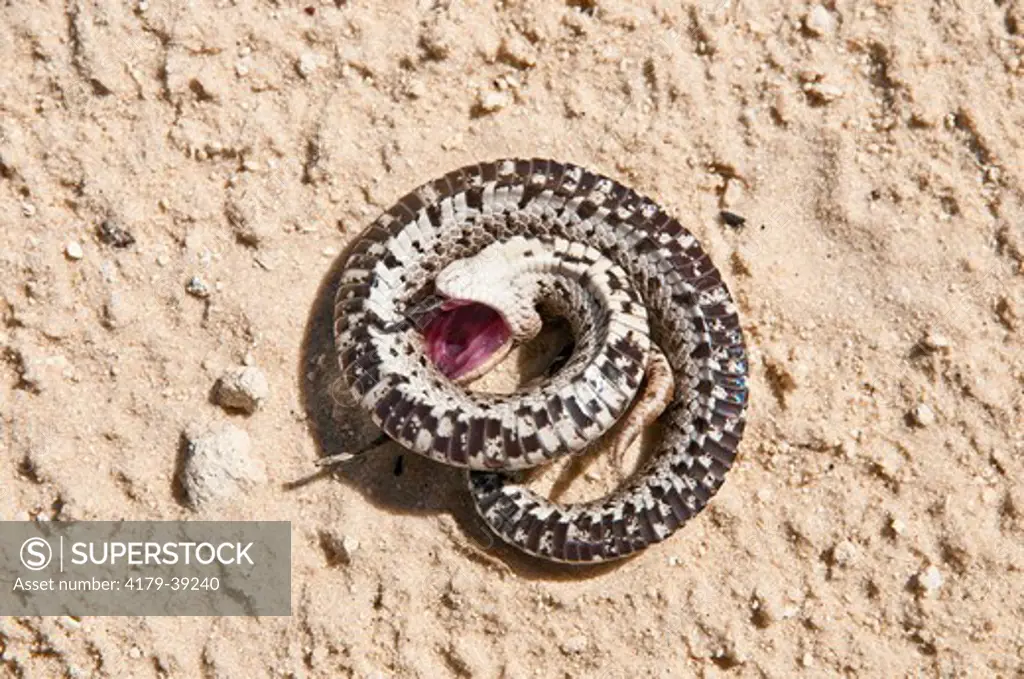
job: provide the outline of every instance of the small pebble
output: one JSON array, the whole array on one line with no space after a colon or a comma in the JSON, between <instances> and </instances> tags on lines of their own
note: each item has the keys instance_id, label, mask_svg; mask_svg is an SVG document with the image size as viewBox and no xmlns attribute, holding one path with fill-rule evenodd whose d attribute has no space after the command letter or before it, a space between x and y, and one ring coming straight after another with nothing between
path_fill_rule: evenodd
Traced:
<instances>
[{"instance_id":1,"label":"small pebble","mask_svg":"<svg viewBox=\"0 0 1024 679\"><path fill-rule=\"evenodd\" d=\"M158 266L165 267L170 263L170 258L166 254L162 254L156 257L156 262Z\"/></svg>"},{"instance_id":2,"label":"small pebble","mask_svg":"<svg viewBox=\"0 0 1024 679\"><path fill-rule=\"evenodd\" d=\"M492 113L500 111L509 105L510 101L509 95L505 92L489 92L480 96L478 100L478 108L481 112L488 113Z\"/></svg>"},{"instance_id":3,"label":"small pebble","mask_svg":"<svg viewBox=\"0 0 1024 679\"><path fill-rule=\"evenodd\" d=\"M329 562L332 564L337 564L341 563L346 564L352 563L354 555L361 545L358 539L347 535L340 535L332 530L320 531L320 537L321 545L325 552Z\"/></svg>"},{"instance_id":4,"label":"small pebble","mask_svg":"<svg viewBox=\"0 0 1024 679\"><path fill-rule=\"evenodd\" d=\"M844 540L833 547L832 558L834 564L842 568L846 568L852 565L856 562L859 555L859 551L856 545L848 540Z\"/></svg>"},{"instance_id":5,"label":"small pebble","mask_svg":"<svg viewBox=\"0 0 1024 679\"><path fill-rule=\"evenodd\" d=\"M269 383L263 371L255 367L245 366L228 369L219 379L216 389L216 399L219 404L226 409L240 410L250 414L259 409L269 396Z\"/></svg>"},{"instance_id":6,"label":"small pebble","mask_svg":"<svg viewBox=\"0 0 1024 679\"><path fill-rule=\"evenodd\" d=\"M944 351L949 349L951 345L950 340L943 335L931 329L924 337L921 342L923 347L930 351Z\"/></svg>"},{"instance_id":7,"label":"small pebble","mask_svg":"<svg viewBox=\"0 0 1024 679\"><path fill-rule=\"evenodd\" d=\"M142 657L142 653L141 649L137 646L132 646L128 652L129 657L133 659L138 659Z\"/></svg>"},{"instance_id":8,"label":"small pebble","mask_svg":"<svg viewBox=\"0 0 1024 679\"><path fill-rule=\"evenodd\" d=\"M192 423L184 433L187 444L186 457L180 480L188 502L194 508L210 503L226 500L253 489L267 480L263 464L251 455L251 440L246 432L230 424L206 426Z\"/></svg>"},{"instance_id":9,"label":"small pebble","mask_svg":"<svg viewBox=\"0 0 1024 679\"><path fill-rule=\"evenodd\" d=\"M820 37L832 34L836 26L836 20L833 14L821 5L814 5L806 15L804 20L804 24L808 32L813 36Z\"/></svg>"},{"instance_id":10,"label":"small pebble","mask_svg":"<svg viewBox=\"0 0 1024 679\"><path fill-rule=\"evenodd\" d=\"M117 248L126 248L135 243L135 238L130 232L124 229L108 218L102 222L97 229L97 234L101 243Z\"/></svg>"},{"instance_id":11,"label":"small pebble","mask_svg":"<svg viewBox=\"0 0 1024 679\"><path fill-rule=\"evenodd\" d=\"M801 665L806 668L812 667L814 660L813 655L808 652L803 655L801 659Z\"/></svg>"},{"instance_id":12,"label":"small pebble","mask_svg":"<svg viewBox=\"0 0 1024 679\"><path fill-rule=\"evenodd\" d=\"M409 84L406 90L407 95L411 98L415 99L419 99L423 97L427 94L427 89L425 85L422 81L416 80Z\"/></svg>"},{"instance_id":13,"label":"small pebble","mask_svg":"<svg viewBox=\"0 0 1024 679\"><path fill-rule=\"evenodd\" d=\"M722 198L723 205L728 208L734 208L742 203L744 199L744 191L741 182L735 179L732 179L727 182Z\"/></svg>"},{"instance_id":14,"label":"small pebble","mask_svg":"<svg viewBox=\"0 0 1024 679\"><path fill-rule=\"evenodd\" d=\"M560 647L563 652L567 655L576 655L582 653L587 649L588 641L586 637L582 635L574 635L563 642Z\"/></svg>"},{"instance_id":15,"label":"small pebble","mask_svg":"<svg viewBox=\"0 0 1024 679\"><path fill-rule=\"evenodd\" d=\"M70 241L65 245L64 252L67 257L72 260L80 260L83 258L84 254L82 247L77 241Z\"/></svg>"},{"instance_id":16,"label":"small pebble","mask_svg":"<svg viewBox=\"0 0 1024 679\"><path fill-rule=\"evenodd\" d=\"M830 103L844 96L844 90L838 86L819 82L807 83L803 86L804 91L812 98L822 103Z\"/></svg>"},{"instance_id":17,"label":"small pebble","mask_svg":"<svg viewBox=\"0 0 1024 679\"><path fill-rule=\"evenodd\" d=\"M938 568L934 565L930 565L915 576L915 582L917 587L921 594L927 597L934 596L943 585L944 579Z\"/></svg>"},{"instance_id":18,"label":"small pebble","mask_svg":"<svg viewBox=\"0 0 1024 679\"><path fill-rule=\"evenodd\" d=\"M211 293L209 286L203 279L197 276L193 276L188 281L185 288L187 293L195 297L203 299L208 298Z\"/></svg>"},{"instance_id":19,"label":"small pebble","mask_svg":"<svg viewBox=\"0 0 1024 679\"><path fill-rule=\"evenodd\" d=\"M319 57L313 53L308 52L300 55L296 68L300 75L304 78L309 78L315 73L319 66Z\"/></svg>"},{"instance_id":20,"label":"small pebble","mask_svg":"<svg viewBox=\"0 0 1024 679\"><path fill-rule=\"evenodd\" d=\"M927 404L921 403L916 406L912 412L911 416L913 423L922 428L927 427L935 423L936 419L935 413Z\"/></svg>"},{"instance_id":21,"label":"small pebble","mask_svg":"<svg viewBox=\"0 0 1024 679\"><path fill-rule=\"evenodd\" d=\"M130 320L131 316L130 310L123 300L121 295L116 292L112 291L107 297L103 305L101 322L108 330L115 330L124 326Z\"/></svg>"}]
</instances>

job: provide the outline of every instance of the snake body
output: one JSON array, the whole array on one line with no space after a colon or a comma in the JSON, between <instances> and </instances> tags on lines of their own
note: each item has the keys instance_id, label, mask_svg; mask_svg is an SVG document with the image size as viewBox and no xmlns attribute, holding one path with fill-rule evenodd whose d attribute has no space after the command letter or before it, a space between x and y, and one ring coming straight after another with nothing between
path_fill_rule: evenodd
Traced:
<instances>
[{"instance_id":1,"label":"snake body","mask_svg":"<svg viewBox=\"0 0 1024 679\"><path fill-rule=\"evenodd\" d=\"M348 251L335 302L335 339L342 373L352 395L387 435L411 450L448 464L469 468L469 487L480 516L501 539L537 557L562 562L599 562L627 556L667 537L702 509L719 488L733 462L744 428L748 392L746 351L736 309L722 277L692 234L650 200L617 182L578 166L539 159L510 159L459 168L410 192L367 227ZM531 293L540 308L568 320L577 344L568 363L548 380L510 395L470 392L442 375L424 352L415 311L433 296L432 281L458 261L485 255L488 247L517 242L519 258L534 284ZM624 487L597 501L566 505L547 500L502 472L539 465L594 444L626 412L641 387L651 351L662 352L675 378L675 394L660 420L663 432L656 454Z\"/></svg>"}]
</instances>

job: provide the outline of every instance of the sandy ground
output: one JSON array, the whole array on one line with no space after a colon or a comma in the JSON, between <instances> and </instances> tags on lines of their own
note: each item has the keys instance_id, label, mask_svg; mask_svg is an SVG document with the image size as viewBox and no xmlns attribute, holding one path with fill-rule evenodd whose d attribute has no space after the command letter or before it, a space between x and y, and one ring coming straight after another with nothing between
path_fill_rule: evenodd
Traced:
<instances>
[{"instance_id":1,"label":"sandy ground","mask_svg":"<svg viewBox=\"0 0 1024 679\"><path fill-rule=\"evenodd\" d=\"M610 0L471 2L6 2L0 12L0 400L4 452L0 468L0 519L288 519L294 528L291 618L7 618L0 620L1 675L32 677L357 677L1024 676L1024 351L1024 5L1019 0L837 1L822 7L761 0L633 3ZM333 360L325 311L336 259L352 236L407 189L465 163L510 155L555 157L598 169L660 200L701 238L739 300L752 358L752 406L741 458L712 506L667 542L615 567L574 571L540 565L491 543L467 504L461 473L387 447L335 474L310 477L316 457L334 449L345 426L329 398ZM267 480L227 501L189 509L177 487L182 433L192 422L230 423L247 432ZM247 359L267 375L271 397L251 416L223 410L210 399L218 376ZM579 496L597 495L615 474L603 460L572 483ZM720 222L723 207L747 218L741 229Z\"/></svg>"}]
</instances>

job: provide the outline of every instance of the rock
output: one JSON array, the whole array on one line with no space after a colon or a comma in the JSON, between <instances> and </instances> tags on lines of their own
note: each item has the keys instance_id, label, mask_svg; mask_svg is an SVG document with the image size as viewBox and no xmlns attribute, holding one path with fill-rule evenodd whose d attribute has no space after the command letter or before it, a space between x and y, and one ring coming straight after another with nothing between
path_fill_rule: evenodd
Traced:
<instances>
[{"instance_id":1,"label":"rock","mask_svg":"<svg viewBox=\"0 0 1024 679\"><path fill-rule=\"evenodd\" d=\"M68 259L75 260L80 260L83 258L84 254L82 247L77 241L70 241L65 245L64 252Z\"/></svg>"},{"instance_id":2,"label":"rock","mask_svg":"<svg viewBox=\"0 0 1024 679\"><path fill-rule=\"evenodd\" d=\"M583 635L574 635L565 640L560 646L563 653L567 655L577 655L582 653L588 648L588 639Z\"/></svg>"},{"instance_id":3,"label":"rock","mask_svg":"<svg viewBox=\"0 0 1024 679\"><path fill-rule=\"evenodd\" d=\"M272 217L268 216L269 209L261 198L262 192L255 190L242 190L239 195L232 196L225 204L225 214L236 237L242 243L251 247L259 247L265 244L272 232L270 225L273 221Z\"/></svg>"},{"instance_id":4,"label":"rock","mask_svg":"<svg viewBox=\"0 0 1024 679\"><path fill-rule=\"evenodd\" d=\"M476 677L493 676L493 660L487 652L487 646L482 639L458 635L451 643L447 650L446 656L450 664L459 676Z\"/></svg>"},{"instance_id":5,"label":"rock","mask_svg":"<svg viewBox=\"0 0 1024 679\"><path fill-rule=\"evenodd\" d=\"M841 568L847 568L855 564L859 557L859 551L856 545L848 540L844 540L835 545L832 551L832 560L833 564Z\"/></svg>"},{"instance_id":6,"label":"rock","mask_svg":"<svg viewBox=\"0 0 1024 679\"><path fill-rule=\"evenodd\" d=\"M123 299L122 295L115 291L109 293L103 305L101 321L104 326L112 331L123 327L131 321L132 316L131 311Z\"/></svg>"},{"instance_id":7,"label":"rock","mask_svg":"<svg viewBox=\"0 0 1024 679\"><path fill-rule=\"evenodd\" d=\"M497 54L498 58L512 66L518 69L525 69L535 66L537 62L536 57L536 51L530 43L517 34L503 39L499 47Z\"/></svg>"},{"instance_id":8,"label":"rock","mask_svg":"<svg viewBox=\"0 0 1024 679\"><path fill-rule=\"evenodd\" d=\"M922 428L927 427L935 423L936 419L935 413L927 404L921 403L916 406L910 414L912 422L917 426Z\"/></svg>"},{"instance_id":9,"label":"rock","mask_svg":"<svg viewBox=\"0 0 1024 679\"><path fill-rule=\"evenodd\" d=\"M353 537L339 534L332 529L327 530L322 530L319 532L320 544L325 553L330 564L350 564L356 551L359 549L360 544L359 540Z\"/></svg>"},{"instance_id":10,"label":"rock","mask_svg":"<svg viewBox=\"0 0 1024 679\"><path fill-rule=\"evenodd\" d=\"M924 597L933 597L943 585L944 579L938 568L934 564L915 575L915 584L918 590Z\"/></svg>"},{"instance_id":11,"label":"rock","mask_svg":"<svg viewBox=\"0 0 1024 679\"><path fill-rule=\"evenodd\" d=\"M192 423L184 433L187 442L186 457L180 480L189 504L195 508L208 504L226 500L266 482L265 470L262 463L252 456L250 438L246 432L230 424L207 426Z\"/></svg>"},{"instance_id":12,"label":"rock","mask_svg":"<svg viewBox=\"0 0 1024 679\"><path fill-rule=\"evenodd\" d=\"M414 80L407 85L406 93L410 98L419 99L427 95L427 86L420 80Z\"/></svg>"},{"instance_id":13,"label":"rock","mask_svg":"<svg viewBox=\"0 0 1024 679\"><path fill-rule=\"evenodd\" d=\"M218 380L215 393L217 403L226 409L240 410L250 414L259 409L269 396L269 383L263 371L256 367L248 366L229 368Z\"/></svg>"},{"instance_id":14,"label":"rock","mask_svg":"<svg viewBox=\"0 0 1024 679\"><path fill-rule=\"evenodd\" d=\"M187 293L195 297L202 299L208 298L211 293L210 287L208 285L203 279L198 276L192 276L187 282L185 288Z\"/></svg>"},{"instance_id":15,"label":"rock","mask_svg":"<svg viewBox=\"0 0 1024 679\"><path fill-rule=\"evenodd\" d=\"M744 200L744 191L741 182L735 179L730 179L726 184L722 197L722 205L726 208L734 208L742 204Z\"/></svg>"},{"instance_id":16,"label":"rock","mask_svg":"<svg viewBox=\"0 0 1024 679\"><path fill-rule=\"evenodd\" d=\"M833 34L836 27L836 20L834 15L821 5L814 5L806 14L804 20L804 25L808 33L816 37L821 37Z\"/></svg>"},{"instance_id":17,"label":"rock","mask_svg":"<svg viewBox=\"0 0 1024 679\"><path fill-rule=\"evenodd\" d=\"M1003 295L997 302L995 310L1000 321L1006 329L1012 332L1016 332L1021 326L1021 322L1024 317L1024 306L1013 297L1009 295Z\"/></svg>"},{"instance_id":18,"label":"rock","mask_svg":"<svg viewBox=\"0 0 1024 679\"><path fill-rule=\"evenodd\" d=\"M301 76L308 79L313 75L319 67L322 59L316 54L309 52L301 54L296 65L296 69Z\"/></svg>"},{"instance_id":19,"label":"rock","mask_svg":"<svg viewBox=\"0 0 1024 679\"><path fill-rule=\"evenodd\" d=\"M13 345L8 348L9 355L14 359L19 371L21 387L34 393L44 393L59 377L70 378L75 373L66 358L62 355L45 355L41 348L28 345Z\"/></svg>"},{"instance_id":20,"label":"rock","mask_svg":"<svg viewBox=\"0 0 1024 679\"><path fill-rule=\"evenodd\" d=\"M929 352L948 351L951 346L950 340L946 337L933 329L927 332L921 341L921 347Z\"/></svg>"},{"instance_id":21,"label":"rock","mask_svg":"<svg viewBox=\"0 0 1024 679\"><path fill-rule=\"evenodd\" d=\"M843 89L835 85L819 82L807 83L803 86L803 90L807 93L809 97L819 103L824 104L831 103L844 96L845 92Z\"/></svg>"},{"instance_id":22,"label":"rock","mask_svg":"<svg viewBox=\"0 0 1024 679\"><path fill-rule=\"evenodd\" d=\"M121 249L126 248L135 243L135 238L131 233L108 218L102 222L97 228L97 235L101 243L112 247Z\"/></svg>"},{"instance_id":23,"label":"rock","mask_svg":"<svg viewBox=\"0 0 1024 679\"><path fill-rule=\"evenodd\" d=\"M419 40L419 44L428 59L435 61L441 61L447 58L451 55L454 45L458 38L451 31L447 31L438 26L434 25L427 28L421 35Z\"/></svg>"},{"instance_id":24,"label":"rock","mask_svg":"<svg viewBox=\"0 0 1024 679\"><path fill-rule=\"evenodd\" d=\"M508 93L491 91L486 93L481 93L478 99L477 106L478 111L485 113L492 113L500 111L509 105L510 101Z\"/></svg>"}]
</instances>

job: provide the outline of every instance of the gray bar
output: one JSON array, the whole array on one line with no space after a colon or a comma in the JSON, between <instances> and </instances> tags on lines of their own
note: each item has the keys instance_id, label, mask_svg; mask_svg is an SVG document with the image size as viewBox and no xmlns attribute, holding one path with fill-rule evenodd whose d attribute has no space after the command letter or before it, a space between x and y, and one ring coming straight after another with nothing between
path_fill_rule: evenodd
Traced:
<instances>
[{"instance_id":1,"label":"gray bar","mask_svg":"<svg viewBox=\"0 0 1024 679\"><path fill-rule=\"evenodd\" d=\"M131 615L171 616L175 615L268 616L291 615L291 522L150 521L116 522L0 522L0 615L67 615L80 616Z\"/></svg>"}]
</instances>

